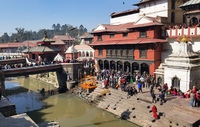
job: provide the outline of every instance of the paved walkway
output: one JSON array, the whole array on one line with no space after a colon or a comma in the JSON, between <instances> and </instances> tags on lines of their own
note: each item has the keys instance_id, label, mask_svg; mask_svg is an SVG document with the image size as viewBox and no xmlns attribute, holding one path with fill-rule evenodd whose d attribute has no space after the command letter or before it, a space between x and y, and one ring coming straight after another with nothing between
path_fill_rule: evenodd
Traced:
<instances>
[{"instance_id":1,"label":"paved walkway","mask_svg":"<svg viewBox=\"0 0 200 127\"><path fill-rule=\"evenodd\" d=\"M166 98L167 102L162 104L161 106L159 102L155 103L151 103L150 91L147 89L143 88L143 93L140 93L136 95L132 96L128 99L127 98L127 92L121 91L119 88L118 90L110 88L108 89L102 89L101 87L101 83L97 81L97 87L93 92L89 94L86 98L91 101L99 100L97 106L97 107L108 111L120 117L137 124L141 126L156 127L175 127L173 126L180 127L200 127L200 108L198 107L191 108L189 105L190 100L185 98L181 98L178 96L167 95ZM153 119L153 114L152 116L151 108L154 104L157 107L159 116L160 116L160 119L156 120ZM159 91L155 89L155 93L158 95Z\"/></svg>"}]
</instances>

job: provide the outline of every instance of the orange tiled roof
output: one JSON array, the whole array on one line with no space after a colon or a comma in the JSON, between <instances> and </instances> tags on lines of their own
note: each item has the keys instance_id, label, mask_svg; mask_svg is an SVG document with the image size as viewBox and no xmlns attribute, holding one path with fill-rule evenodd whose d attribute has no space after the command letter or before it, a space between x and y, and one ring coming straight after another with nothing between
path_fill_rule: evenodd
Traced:
<instances>
[{"instance_id":1,"label":"orange tiled roof","mask_svg":"<svg viewBox=\"0 0 200 127\"><path fill-rule=\"evenodd\" d=\"M162 26L164 24L157 22L152 22L148 23L142 24L137 24L130 27L129 26L129 30L131 28L137 28L151 26Z\"/></svg>"},{"instance_id":2,"label":"orange tiled roof","mask_svg":"<svg viewBox=\"0 0 200 127\"><path fill-rule=\"evenodd\" d=\"M156 26L161 25L159 26L164 25L160 22L160 18L162 17L151 17L145 16L145 18L146 18L152 21L152 22L140 24L135 23L137 22L132 22L123 24L115 25L106 24L102 24L103 28L104 27L106 28L102 30L96 30L91 32L92 34L96 33L109 32L117 32L115 33L120 32L126 32L130 31L127 29L133 28L137 28L151 26Z\"/></svg>"},{"instance_id":3,"label":"orange tiled roof","mask_svg":"<svg viewBox=\"0 0 200 127\"><path fill-rule=\"evenodd\" d=\"M122 40L117 40L103 41L97 41L90 44L91 46L106 45L117 45L132 44L139 44L154 43L164 43L168 41L164 39L157 39L143 38L139 38L137 39Z\"/></svg>"},{"instance_id":4,"label":"orange tiled roof","mask_svg":"<svg viewBox=\"0 0 200 127\"><path fill-rule=\"evenodd\" d=\"M14 48L21 47L22 46L22 42L9 42L7 43L0 43L0 48Z\"/></svg>"},{"instance_id":5,"label":"orange tiled roof","mask_svg":"<svg viewBox=\"0 0 200 127\"><path fill-rule=\"evenodd\" d=\"M126 32L129 30L127 28L131 27L132 25L133 27L134 22L130 22L130 23L121 24L117 25L103 24L102 25L106 28L103 30L96 30L91 32L93 35L93 33L108 32Z\"/></svg>"}]
</instances>

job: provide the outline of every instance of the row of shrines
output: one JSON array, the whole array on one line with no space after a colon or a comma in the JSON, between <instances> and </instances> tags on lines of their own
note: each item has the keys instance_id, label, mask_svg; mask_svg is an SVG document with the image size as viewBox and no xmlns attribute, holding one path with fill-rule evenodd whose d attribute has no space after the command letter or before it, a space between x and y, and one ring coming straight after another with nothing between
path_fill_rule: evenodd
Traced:
<instances>
[{"instance_id":1,"label":"row of shrines","mask_svg":"<svg viewBox=\"0 0 200 127\"><path fill-rule=\"evenodd\" d=\"M133 73L138 70L142 75L143 71L153 76L155 71L164 60L172 51L172 49L165 49L170 46L169 39L170 37L172 41L179 39L181 35L171 36L169 35L170 33L169 29L179 29L183 27L187 28L192 27L196 27L199 23L200 19L198 15L194 15L194 10L199 10L200 3L199 1L195 3L195 0L141 0L139 3L133 5L138 6L138 8L121 12L116 12L111 14L110 19L110 24L100 24L90 33L94 35L94 41L91 45L95 50L95 58L97 61L100 69L110 69L121 70L126 71L128 68L131 73ZM169 50L167 54L163 49ZM189 11L193 11L193 13L189 13Z\"/></svg>"}]
</instances>

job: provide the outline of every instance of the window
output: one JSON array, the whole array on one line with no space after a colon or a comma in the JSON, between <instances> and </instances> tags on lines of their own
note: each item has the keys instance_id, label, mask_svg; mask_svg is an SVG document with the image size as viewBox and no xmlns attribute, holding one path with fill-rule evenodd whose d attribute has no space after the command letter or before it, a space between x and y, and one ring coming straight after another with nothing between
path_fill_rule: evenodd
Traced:
<instances>
[{"instance_id":1,"label":"window","mask_svg":"<svg viewBox=\"0 0 200 127\"><path fill-rule=\"evenodd\" d=\"M109 53L111 53L109 49L107 49L106 52L106 56L109 57L110 57L111 54Z\"/></svg>"},{"instance_id":2,"label":"window","mask_svg":"<svg viewBox=\"0 0 200 127\"><path fill-rule=\"evenodd\" d=\"M101 56L103 55L102 49L99 49L98 51L98 55Z\"/></svg>"},{"instance_id":3,"label":"window","mask_svg":"<svg viewBox=\"0 0 200 127\"><path fill-rule=\"evenodd\" d=\"M180 88L180 79L179 79L176 77L175 76L172 80L172 86L176 88Z\"/></svg>"},{"instance_id":4,"label":"window","mask_svg":"<svg viewBox=\"0 0 200 127\"><path fill-rule=\"evenodd\" d=\"M125 57L127 56L126 51L126 49L123 49L123 51L122 56Z\"/></svg>"},{"instance_id":5,"label":"window","mask_svg":"<svg viewBox=\"0 0 200 127\"><path fill-rule=\"evenodd\" d=\"M183 15L183 23L186 23L186 17L187 16Z\"/></svg>"},{"instance_id":6,"label":"window","mask_svg":"<svg viewBox=\"0 0 200 127\"><path fill-rule=\"evenodd\" d=\"M120 49L120 55L123 56L123 49Z\"/></svg>"},{"instance_id":7,"label":"window","mask_svg":"<svg viewBox=\"0 0 200 127\"><path fill-rule=\"evenodd\" d=\"M147 50L140 50L140 58L147 58Z\"/></svg>"},{"instance_id":8,"label":"window","mask_svg":"<svg viewBox=\"0 0 200 127\"><path fill-rule=\"evenodd\" d=\"M97 38L98 41L102 41L102 35L98 35Z\"/></svg>"},{"instance_id":9,"label":"window","mask_svg":"<svg viewBox=\"0 0 200 127\"><path fill-rule=\"evenodd\" d=\"M123 33L123 37L127 37L128 35L128 33Z\"/></svg>"},{"instance_id":10,"label":"window","mask_svg":"<svg viewBox=\"0 0 200 127\"><path fill-rule=\"evenodd\" d=\"M114 38L114 34L110 34L110 38Z\"/></svg>"},{"instance_id":11,"label":"window","mask_svg":"<svg viewBox=\"0 0 200 127\"><path fill-rule=\"evenodd\" d=\"M118 49L117 52L117 57L121 57L121 49Z\"/></svg>"},{"instance_id":12,"label":"window","mask_svg":"<svg viewBox=\"0 0 200 127\"><path fill-rule=\"evenodd\" d=\"M129 51L127 55L128 55L128 58L133 58L133 49L129 49Z\"/></svg>"},{"instance_id":13,"label":"window","mask_svg":"<svg viewBox=\"0 0 200 127\"><path fill-rule=\"evenodd\" d=\"M110 56L114 55L113 54L113 50L111 48L110 50Z\"/></svg>"},{"instance_id":14,"label":"window","mask_svg":"<svg viewBox=\"0 0 200 127\"><path fill-rule=\"evenodd\" d=\"M117 56L117 51L119 50L115 49L115 53L114 56Z\"/></svg>"},{"instance_id":15,"label":"window","mask_svg":"<svg viewBox=\"0 0 200 127\"><path fill-rule=\"evenodd\" d=\"M171 13L171 23L174 23L175 21L175 12L173 10Z\"/></svg>"},{"instance_id":16,"label":"window","mask_svg":"<svg viewBox=\"0 0 200 127\"><path fill-rule=\"evenodd\" d=\"M171 0L171 9L175 9L175 0Z\"/></svg>"},{"instance_id":17,"label":"window","mask_svg":"<svg viewBox=\"0 0 200 127\"><path fill-rule=\"evenodd\" d=\"M145 34L147 34L145 30L141 30L140 33L140 37L143 38L147 37L147 35Z\"/></svg>"}]
</instances>

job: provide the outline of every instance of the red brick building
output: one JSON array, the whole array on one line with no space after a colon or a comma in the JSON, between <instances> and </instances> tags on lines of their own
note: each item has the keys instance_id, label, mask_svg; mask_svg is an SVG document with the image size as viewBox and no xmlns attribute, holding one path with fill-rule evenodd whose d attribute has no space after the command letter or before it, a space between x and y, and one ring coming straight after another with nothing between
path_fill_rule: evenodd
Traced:
<instances>
[{"instance_id":1,"label":"red brick building","mask_svg":"<svg viewBox=\"0 0 200 127\"><path fill-rule=\"evenodd\" d=\"M157 69L161 62L161 54L163 43L167 42L162 33L163 33L162 26L164 25L159 21L161 20L159 17L155 18L143 15L135 22L131 22L123 24L116 25L106 24L100 25L90 33L94 35L94 42L90 44L95 50L95 58L98 62L99 68L104 69L102 68L120 70L126 71L128 68L131 73L137 70L142 74L144 72L148 73L152 75L154 74L155 69Z\"/></svg>"}]
</instances>

